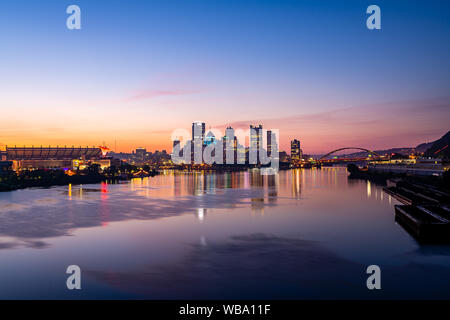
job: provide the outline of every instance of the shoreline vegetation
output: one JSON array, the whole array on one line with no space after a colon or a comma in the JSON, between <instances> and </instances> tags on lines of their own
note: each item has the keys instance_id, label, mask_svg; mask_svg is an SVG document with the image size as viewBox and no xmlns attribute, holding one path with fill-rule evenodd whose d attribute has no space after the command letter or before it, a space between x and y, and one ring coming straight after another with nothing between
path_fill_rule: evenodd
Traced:
<instances>
[{"instance_id":1,"label":"shoreline vegetation","mask_svg":"<svg viewBox=\"0 0 450 320\"><path fill-rule=\"evenodd\" d=\"M17 172L12 171L7 174L0 177L0 192L4 192L18 190L28 188L48 188L54 186L89 184L100 183L106 181L123 181L141 177L153 177L159 173L151 169L147 166L140 168L130 165L122 165L119 167L112 166L106 169L101 170L99 165L95 164L81 170L77 170L68 175L63 169L50 169L24 170Z\"/></svg>"}]
</instances>

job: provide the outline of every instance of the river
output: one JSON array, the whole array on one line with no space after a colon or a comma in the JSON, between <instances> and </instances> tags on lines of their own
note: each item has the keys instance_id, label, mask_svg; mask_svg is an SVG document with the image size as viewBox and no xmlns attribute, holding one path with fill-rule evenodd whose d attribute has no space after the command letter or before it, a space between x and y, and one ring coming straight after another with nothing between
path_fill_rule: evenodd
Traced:
<instances>
[{"instance_id":1,"label":"river","mask_svg":"<svg viewBox=\"0 0 450 320\"><path fill-rule=\"evenodd\" d=\"M266 299L365 299L450 298L450 246L420 245L394 220L394 205L399 203L382 191L382 187L364 180L350 180L345 168L331 167L319 169L301 169L282 171L275 175L263 176L258 170L229 173L166 173L152 178L136 179L126 183L54 187L46 189L29 189L0 193L0 299L197 299L225 299L229 298ZM368 290L366 286L366 267L376 264L381 268L381 290ZM66 286L66 267L77 264L81 269L81 290L68 290Z\"/></svg>"}]
</instances>

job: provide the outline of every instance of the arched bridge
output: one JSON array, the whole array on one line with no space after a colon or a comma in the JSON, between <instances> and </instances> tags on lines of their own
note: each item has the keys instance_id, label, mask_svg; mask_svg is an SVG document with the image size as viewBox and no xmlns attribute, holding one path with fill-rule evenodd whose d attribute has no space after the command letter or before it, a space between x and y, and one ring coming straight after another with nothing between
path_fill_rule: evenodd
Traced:
<instances>
[{"instance_id":1,"label":"arched bridge","mask_svg":"<svg viewBox=\"0 0 450 320\"><path fill-rule=\"evenodd\" d=\"M378 154L370 150L364 148L356 147L343 147L345 148L340 148L332 151L322 156L318 161L322 161L327 157L337 152L345 150L359 150L367 152L375 156L379 159L381 158L381 155Z\"/></svg>"}]
</instances>

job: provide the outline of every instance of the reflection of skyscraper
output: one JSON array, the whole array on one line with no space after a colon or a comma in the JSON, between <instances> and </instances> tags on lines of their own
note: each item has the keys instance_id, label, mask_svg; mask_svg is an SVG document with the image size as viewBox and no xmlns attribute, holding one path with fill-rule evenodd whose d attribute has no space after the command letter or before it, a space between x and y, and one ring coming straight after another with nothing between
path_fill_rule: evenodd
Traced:
<instances>
[{"instance_id":1,"label":"reflection of skyscraper","mask_svg":"<svg viewBox=\"0 0 450 320\"><path fill-rule=\"evenodd\" d=\"M197 208L196 212L197 216L197 217L201 223L202 222L203 222L205 218L207 210L208 209L202 208Z\"/></svg>"},{"instance_id":2,"label":"reflection of skyscraper","mask_svg":"<svg viewBox=\"0 0 450 320\"><path fill-rule=\"evenodd\" d=\"M293 197L297 198L300 197L301 193L301 169L293 169L295 170L291 170L292 174L292 193Z\"/></svg>"},{"instance_id":3,"label":"reflection of skyscraper","mask_svg":"<svg viewBox=\"0 0 450 320\"><path fill-rule=\"evenodd\" d=\"M269 175L267 176L268 182L268 202L270 203L274 203L277 201L278 193L278 183L277 178L278 180L278 175Z\"/></svg>"},{"instance_id":4,"label":"reflection of skyscraper","mask_svg":"<svg viewBox=\"0 0 450 320\"><path fill-rule=\"evenodd\" d=\"M291 141L291 160L295 161L299 161L301 158L300 141L296 139L295 139Z\"/></svg>"},{"instance_id":5,"label":"reflection of skyscraper","mask_svg":"<svg viewBox=\"0 0 450 320\"><path fill-rule=\"evenodd\" d=\"M264 214L264 198L252 198L251 201L251 205L252 213L257 213Z\"/></svg>"}]
</instances>

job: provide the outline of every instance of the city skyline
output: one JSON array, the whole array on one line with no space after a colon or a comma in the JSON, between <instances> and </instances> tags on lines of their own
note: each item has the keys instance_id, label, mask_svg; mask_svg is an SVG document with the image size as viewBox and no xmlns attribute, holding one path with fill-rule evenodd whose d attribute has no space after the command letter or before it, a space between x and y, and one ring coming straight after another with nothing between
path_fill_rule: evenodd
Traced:
<instances>
[{"instance_id":1,"label":"city skyline","mask_svg":"<svg viewBox=\"0 0 450 320\"><path fill-rule=\"evenodd\" d=\"M438 0L177 0L13 0L0 3L0 300L79 300L146 301L147 312L177 319L261 318L280 319L302 315L305 303L329 300L336 315L336 301L345 302L344 313L352 309L345 301L450 300L450 1Z\"/></svg>"},{"instance_id":2,"label":"city skyline","mask_svg":"<svg viewBox=\"0 0 450 320\"><path fill-rule=\"evenodd\" d=\"M280 130L280 150L289 150L290 140L300 137L306 153L318 154L347 145L377 149L400 147L413 147L420 143L437 139L448 130L450 67L446 54L450 50L449 43L441 40L450 36L450 24L444 13L449 10L450 4L437 1L403 2L378 1L383 13L383 28L373 32L366 28L366 5L356 1L309 3L286 1L218 1L211 3L204 1L129 1L126 6L116 1L77 1L82 13L82 30L68 30L65 24L67 3L49 0L36 3L19 0L0 10L0 28L15 31L2 34L3 49L0 53L0 84L2 115L0 122L0 149L6 145L99 145L104 142L113 149L117 141L117 151L129 152L139 146L153 150L171 149L170 133L199 119L223 131L229 125L238 129L253 123Z\"/></svg>"}]
</instances>

